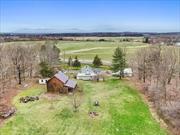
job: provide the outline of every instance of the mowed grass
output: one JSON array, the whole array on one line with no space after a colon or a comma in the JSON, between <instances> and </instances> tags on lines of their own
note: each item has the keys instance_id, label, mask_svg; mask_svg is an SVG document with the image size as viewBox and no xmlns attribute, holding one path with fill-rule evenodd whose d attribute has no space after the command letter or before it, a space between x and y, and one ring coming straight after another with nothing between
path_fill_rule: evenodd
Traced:
<instances>
[{"instance_id":1,"label":"mowed grass","mask_svg":"<svg viewBox=\"0 0 180 135\"><path fill-rule=\"evenodd\" d=\"M77 112L73 112L72 100L73 96L71 95L61 95L54 98L48 98L43 94L46 92L45 87L35 86L22 92L14 98L13 103L16 106L17 110L16 114L5 122L3 126L0 130L0 135L165 135L167 134L165 129L160 128L158 122L153 119L149 111L148 107L142 100L137 91L133 88L129 86L127 82L116 79L111 78L103 82L97 82L99 83L84 81L79 81L83 86L83 92L77 92L76 94L77 100L80 105ZM19 103L19 98L22 96L30 96L33 95L41 95L39 101L26 103L28 104ZM93 118L88 115L88 111L94 111L99 114ZM98 100L101 106L97 107L93 106L93 101Z\"/></svg>"},{"instance_id":2,"label":"mowed grass","mask_svg":"<svg viewBox=\"0 0 180 135\"><path fill-rule=\"evenodd\" d=\"M144 43L138 42L110 42L106 41L102 42L96 41L60 41L59 43L58 41L57 47L60 48L61 52L61 56L64 57L64 52L65 54L65 58L69 58L71 55L74 59L75 56L78 56L79 59L84 60L93 60L96 54L103 60L108 61L112 61L112 56L114 52L114 51L118 46L126 48L127 56L129 57L133 55L136 51L137 49L148 46L149 45Z\"/></svg>"}]
</instances>

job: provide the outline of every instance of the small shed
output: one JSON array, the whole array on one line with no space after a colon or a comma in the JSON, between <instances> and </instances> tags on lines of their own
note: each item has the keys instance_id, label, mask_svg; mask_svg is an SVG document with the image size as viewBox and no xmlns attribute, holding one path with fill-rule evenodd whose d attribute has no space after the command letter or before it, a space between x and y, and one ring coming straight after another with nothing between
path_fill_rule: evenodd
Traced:
<instances>
[{"instance_id":1,"label":"small shed","mask_svg":"<svg viewBox=\"0 0 180 135\"><path fill-rule=\"evenodd\" d=\"M47 90L48 92L52 92L67 93L73 91L76 87L77 86L77 82L73 80L69 79L70 78L63 73L64 72L59 71L59 72L52 77L52 78L47 81Z\"/></svg>"}]
</instances>

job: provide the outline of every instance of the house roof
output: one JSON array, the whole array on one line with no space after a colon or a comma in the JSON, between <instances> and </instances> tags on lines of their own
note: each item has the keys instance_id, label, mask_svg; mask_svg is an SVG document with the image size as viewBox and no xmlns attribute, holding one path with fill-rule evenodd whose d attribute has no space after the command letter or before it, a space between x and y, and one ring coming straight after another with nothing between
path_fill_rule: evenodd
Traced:
<instances>
[{"instance_id":1,"label":"house roof","mask_svg":"<svg viewBox=\"0 0 180 135\"><path fill-rule=\"evenodd\" d=\"M72 88L75 88L77 83L76 81L72 80L69 79L66 83L65 86Z\"/></svg>"},{"instance_id":2,"label":"house roof","mask_svg":"<svg viewBox=\"0 0 180 135\"><path fill-rule=\"evenodd\" d=\"M66 83L68 80L69 79L68 76L67 76L62 72L60 71L54 75L55 77L64 83Z\"/></svg>"},{"instance_id":3,"label":"house roof","mask_svg":"<svg viewBox=\"0 0 180 135\"><path fill-rule=\"evenodd\" d=\"M87 65L82 68L81 69L81 73L90 73L94 72L92 68L89 66Z\"/></svg>"},{"instance_id":4,"label":"house roof","mask_svg":"<svg viewBox=\"0 0 180 135\"><path fill-rule=\"evenodd\" d=\"M87 65L82 68L81 69L80 73L83 74L90 75L95 74L95 71L93 70L94 69Z\"/></svg>"},{"instance_id":5,"label":"house roof","mask_svg":"<svg viewBox=\"0 0 180 135\"><path fill-rule=\"evenodd\" d=\"M100 68L94 68L93 71L98 74L102 71Z\"/></svg>"}]
</instances>

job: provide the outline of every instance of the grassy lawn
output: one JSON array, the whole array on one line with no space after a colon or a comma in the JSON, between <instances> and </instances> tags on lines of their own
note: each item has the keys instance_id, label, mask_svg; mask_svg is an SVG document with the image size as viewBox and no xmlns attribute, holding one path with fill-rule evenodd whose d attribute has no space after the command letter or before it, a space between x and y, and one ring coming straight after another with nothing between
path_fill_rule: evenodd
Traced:
<instances>
[{"instance_id":1,"label":"grassy lawn","mask_svg":"<svg viewBox=\"0 0 180 135\"><path fill-rule=\"evenodd\" d=\"M85 81L84 82L80 82L83 86L83 92L77 92L76 94L77 100L80 105L78 112L73 112L72 101L72 95L64 95L58 96L54 99L50 99L44 96L45 91L45 87L41 86L35 86L22 92L14 98L13 103L17 109L16 115L7 120L6 122L0 130L0 135L167 135L165 129L160 128L159 124L153 119L150 113L147 105L143 102L138 93L135 89L129 86L127 82L111 78L103 82L98 83ZM35 102L30 102L26 104L19 103L19 98L22 96L28 96L35 95L41 95L40 100ZM93 118L88 115L88 111L96 111L99 115ZM100 106L98 107L93 106L93 102L97 99L100 103Z\"/></svg>"}]
</instances>

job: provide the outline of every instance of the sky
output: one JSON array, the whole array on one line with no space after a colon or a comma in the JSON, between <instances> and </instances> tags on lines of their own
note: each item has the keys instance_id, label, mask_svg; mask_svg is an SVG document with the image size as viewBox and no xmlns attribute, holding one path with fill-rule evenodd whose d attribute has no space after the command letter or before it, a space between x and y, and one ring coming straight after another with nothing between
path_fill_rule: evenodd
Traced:
<instances>
[{"instance_id":1,"label":"sky","mask_svg":"<svg viewBox=\"0 0 180 135\"><path fill-rule=\"evenodd\" d=\"M126 31L133 32L180 32L180 0L0 0L0 32L53 32L58 32L62 33L67 32L128 32Z\"/></svg>"}]
</instances>

